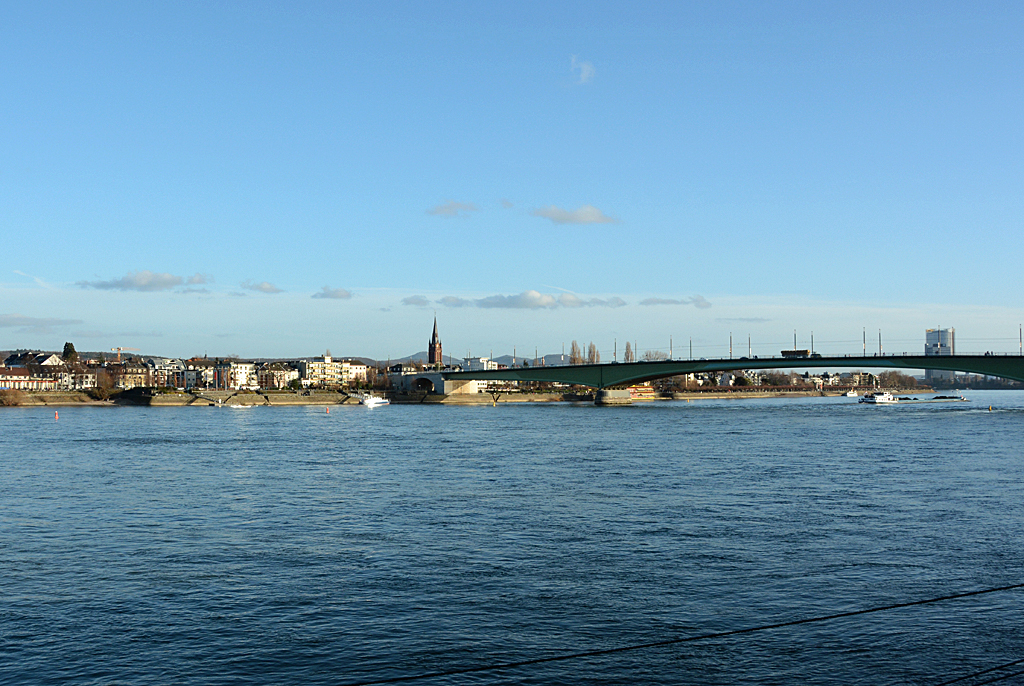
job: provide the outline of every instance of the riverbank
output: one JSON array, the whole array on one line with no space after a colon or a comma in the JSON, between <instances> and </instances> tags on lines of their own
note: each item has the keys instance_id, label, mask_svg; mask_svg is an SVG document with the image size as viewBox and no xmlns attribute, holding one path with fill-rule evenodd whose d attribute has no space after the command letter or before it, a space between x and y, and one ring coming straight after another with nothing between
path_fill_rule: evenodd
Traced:
<instances>
[{"instance_id":1,"label":"riverbank","mask_svg":"<svg viewBox=\"0 0 1024 686\"><path fill-rule=\"evenodd\" d=\"M6 392L2 405L31 407L46 406L94 406L98 407L137 406L177 407L192 406L286 406L359 404L359 398L340 391L188 391L154 392L148 389L132 389L112 395L109 399L97 399L84 392L42 391L24 391ZM594 402L593 394L500 392L469 394L387 393L386 397L394 404L486 405L504 403ZM811 389L785 390L774 387L769 389L692 391L654 394L631 399L633 403L673 400L732 399L823 397L836 397L844 395L845 391L822 391ZM934 392L929 387L886 389L897 395L909 395Z\"/></svg>"}]
</instances>

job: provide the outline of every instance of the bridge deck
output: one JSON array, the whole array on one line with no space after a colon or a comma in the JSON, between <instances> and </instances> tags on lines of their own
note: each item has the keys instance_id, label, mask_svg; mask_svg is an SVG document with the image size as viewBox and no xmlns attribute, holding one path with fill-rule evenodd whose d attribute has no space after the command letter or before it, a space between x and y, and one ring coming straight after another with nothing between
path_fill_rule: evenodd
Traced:
<instances>
[{"instance_id":1,"label":"bridge deck","mask_svg":"<svg viewBox=\"0 0 1024 686\"><path fill-rule=\"evenodd\" d=\"M900 354L896 355L800 357L736 358L693 360L669 360L645 362L554 366L520 367L504 370L449 372L442 372L444 378L454 380L494 380L554 382L580 385L599 389L626 386L666 377L693 373L747 369L836 368L928 369L974 373L1020 381L1024 381L1024 355L975 355L933 356Z\"/></svg>"}]
</instances>

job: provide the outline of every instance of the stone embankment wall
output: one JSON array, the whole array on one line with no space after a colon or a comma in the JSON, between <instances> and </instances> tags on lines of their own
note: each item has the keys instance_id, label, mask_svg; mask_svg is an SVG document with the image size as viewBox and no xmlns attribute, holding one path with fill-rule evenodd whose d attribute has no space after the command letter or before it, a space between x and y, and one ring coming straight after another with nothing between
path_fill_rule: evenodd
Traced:
<instances>
[{"instance_id":1,"label":"stone embankment wall","mask_svg":"<svg viewBox=\"0 0 1024 686\"><path fill-rule=\"evenodd\" d=\"M159 393L152 396L145 396L133 404L144 404L152 406L209 406L224 405L259 406L312 405L334 405L359 402L357 400L341 392L321 391L278 392L272 391L263 392L241 391L194 391L196 392Z\"/></svg>"},{"instance_id":2,"label":"stone embankment wall","mask_svg":"<svg viewBox=\"0 0 1024 686\"><path fill-rule=\"evenodd\" d=\"M10 396L12 406L56 406L79 405L113 405L108 401L96 401L83 392L45 391L17 391Z\"/></svg>"}]
</instances>

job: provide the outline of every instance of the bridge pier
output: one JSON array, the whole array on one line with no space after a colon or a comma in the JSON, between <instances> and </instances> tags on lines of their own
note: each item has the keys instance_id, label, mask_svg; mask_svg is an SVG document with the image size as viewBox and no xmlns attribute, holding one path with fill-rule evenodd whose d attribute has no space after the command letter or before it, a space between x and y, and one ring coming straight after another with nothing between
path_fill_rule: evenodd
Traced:
<instances>
[{"instance_id":1,"label":"bridge pier","mask_svg":"<svg viewBox=\"0 0 1024 686\"><path fill-rule=\"evenodd\" d=\"M595 392L595 406L602 406L627 405L632 405L631 395L628 389L600 389Z\"/></svg>"}]
</instances>

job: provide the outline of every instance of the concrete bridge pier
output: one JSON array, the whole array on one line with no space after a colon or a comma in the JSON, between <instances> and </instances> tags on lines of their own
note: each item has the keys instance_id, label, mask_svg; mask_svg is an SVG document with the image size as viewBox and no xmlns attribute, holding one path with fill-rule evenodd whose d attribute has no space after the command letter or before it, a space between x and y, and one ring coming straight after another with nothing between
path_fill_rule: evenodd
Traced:
<instances>
[{"instance_id":1,"label":"concrete bridge pier","mask_svg":"<svg viewBox=\"0 0 1024 686\"><path fill-rule=\"evenodd\" d=\"M595 405L600 406L628 405L632 405L631 395L628 389L600 389L595 392Z\"/></svg>"}]
</instances>

